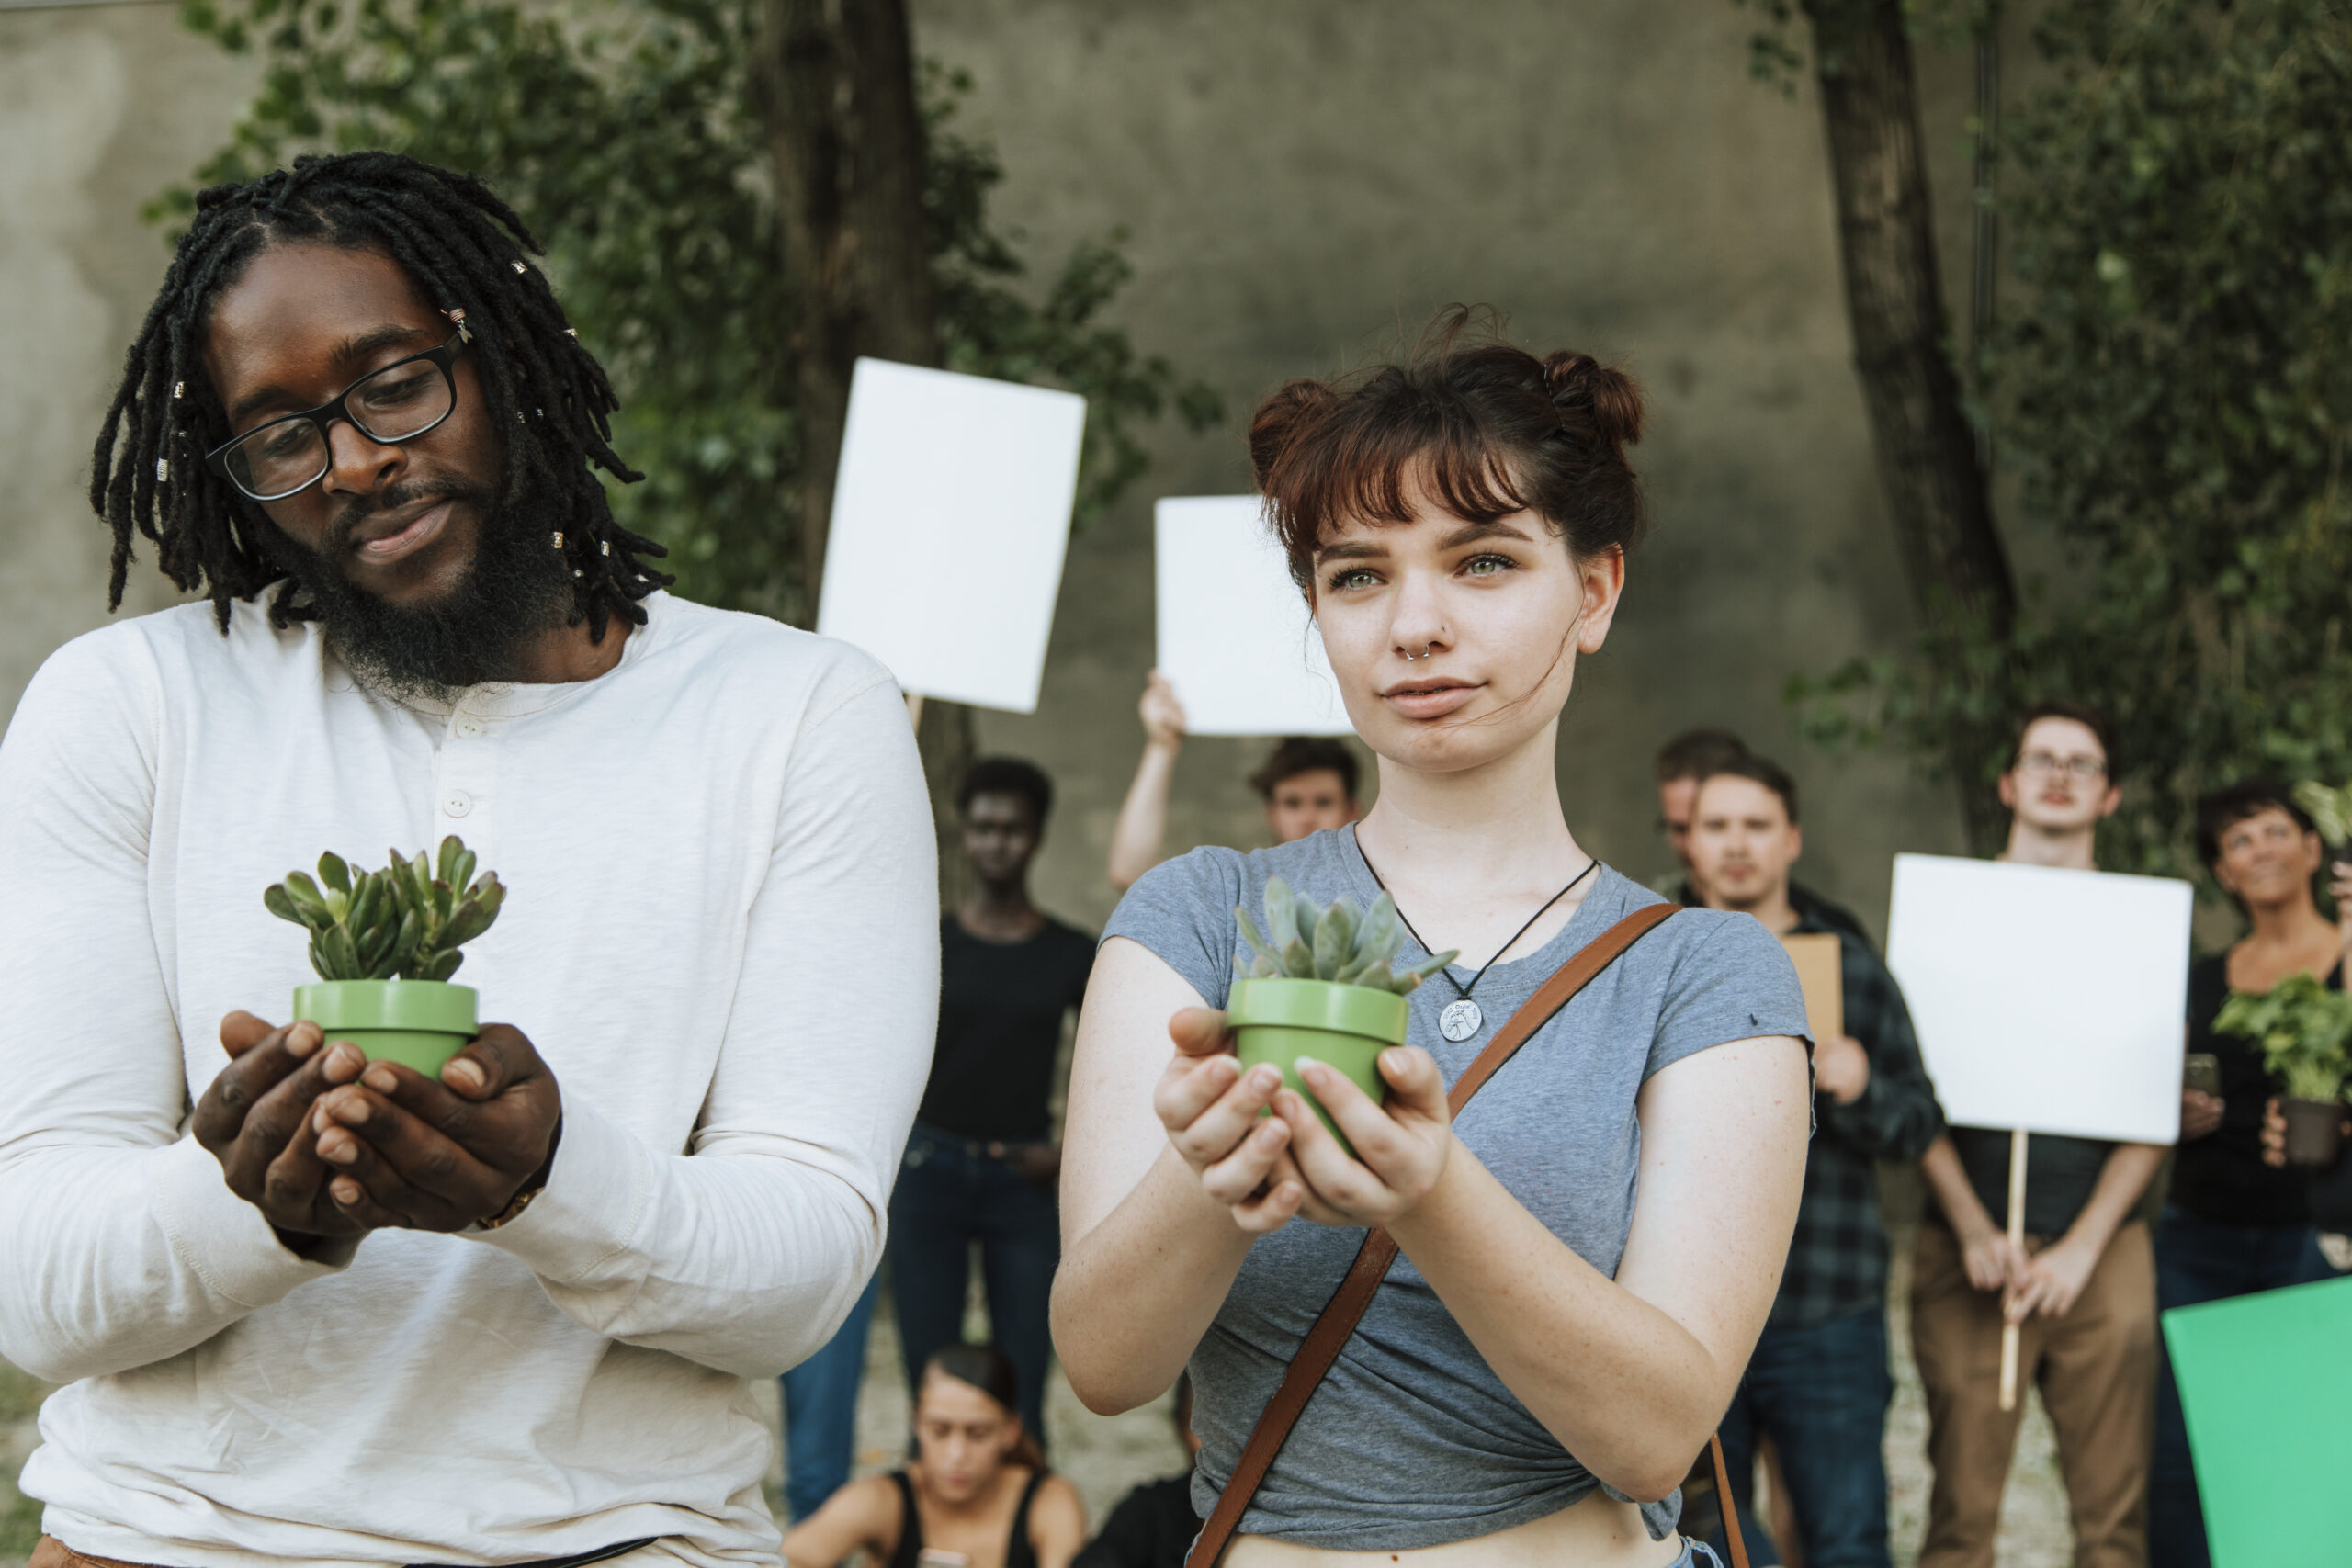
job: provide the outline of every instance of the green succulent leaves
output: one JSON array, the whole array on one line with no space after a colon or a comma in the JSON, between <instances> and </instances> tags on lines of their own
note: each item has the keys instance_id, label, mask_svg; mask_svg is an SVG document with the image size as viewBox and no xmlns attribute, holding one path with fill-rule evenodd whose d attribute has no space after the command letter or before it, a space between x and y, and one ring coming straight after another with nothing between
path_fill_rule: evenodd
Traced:
<instances>
[{"instance_id":1,"label":"green succulent leaves","mask_svg":"<svg viewBox=\"0 0 2352 1568\"><path fill-rule=\"evenodd\" d=\"M424 851L406 857L394 849L385 870L356 874L345 861L330 851L320 858L317 881L299 870L264 892L264 904L271 914L309 930L312 967L326 981L384 979L448 980L464 961L459 947L491 929L507 891L492 872L473 879L477 857L452 835L430 859Z\"/></svg>"},{"instance_id":2,"label":"green succulent leaves","mask_svg":"<svg viewBox=\"0 0 2352 1568\"><path fill-rule=\"evenodd\" d=\"M2290 976L2265 993L2233 993L2215 1018L2215 1030L2253 1039L2262 1050L2268 1070L2283 1078L2289 1097L2328 1103L2343 1095L2347 1069L2352 1067L2352 996L2328 988L2306 972Z\"/></svg>"},{"instance_id":3,"label":"green succulent leaves","mask_svg":"<svg viewBox=\"0 0 2352 1568\"><path fill-rule=\"evenodd\" d=\"M1245 977L1318 979L1406 994L1458 955L1452 950L1398 972L1392 965L1406 931L1393 901L1385 892L1367 912L1344 895L1324 908L1299 897L1282 877L1269 878L1264 899L1266 924L1262 931L1245 908L1235 907L1240 935L1253 956L1248 963L1237 954L1234 964Z\"/></svg>"}]
</instances>

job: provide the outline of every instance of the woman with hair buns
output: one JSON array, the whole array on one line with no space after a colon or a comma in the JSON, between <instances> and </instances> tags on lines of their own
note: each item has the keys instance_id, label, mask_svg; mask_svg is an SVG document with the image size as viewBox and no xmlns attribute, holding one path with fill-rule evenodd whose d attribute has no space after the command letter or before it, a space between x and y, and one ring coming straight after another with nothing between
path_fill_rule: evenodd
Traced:
<instances>
[{"instance_id":1,"label":"woman with hair buns","mask_svg":"<svg viewBox=\"0 0 2352 1568\"><path fill-rule=\"evenodd\" d=\"M1069 1100L1055 1340L1070 1383L1091 1409L1114 1413L1156 1397L1190 1361L1201 1450L1193 1500L1210 1521L1193 1558L1245 1568L1412 1558L1415 1568L1532 1562L1593 1568L1666 1568L1712 1558L1677 1535L1678 1487L1728 1402L1772 1301L1801 1194L1810 1102L1803 1001L1782 949L1744 916L1674 908L1586 853L1564 809L1555 765L1577 660L1601 649L1618 607L1643 504L1623 449L1639 436L1641 399L1631 378L1578 353L1534 358L1457 309L1411 357L1335 382L1294 381L1259 408L1250 431L1258 479L1359 734L1379 760L1378 803L1360 823L1254 853L1207 848L1154 868L1112 919L1081 1019ZM1313 1062L1300 1075L1353 1144L1353 1156L1270 1067L1239 1068L1220 1010L1240 946L1234 908L1259 908L1273 874L1316 903L1392 895L1412 935L1402 962L1453 948L1464 957L1412 995L1409 1043L1382 1055L1383 1104ZM1615 955L1561 1009L1536 993L1577 953ZM1447 1092L1490 1047L1539 1025L1468 1101ZM1362 1313L1313 1337L1332 1357L1293 1361L1334 1296Z\"/></svg>"}]
</instances>

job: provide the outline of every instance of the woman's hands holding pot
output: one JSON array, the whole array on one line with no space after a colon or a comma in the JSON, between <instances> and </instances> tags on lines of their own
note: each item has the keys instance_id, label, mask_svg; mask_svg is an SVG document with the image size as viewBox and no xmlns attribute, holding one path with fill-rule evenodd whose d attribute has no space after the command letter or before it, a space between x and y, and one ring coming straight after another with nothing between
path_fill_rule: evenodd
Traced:
<instances>
[{"instance_id":1,"label":"woman's hands holding pot","mask_svg":"<svg viewBox=\"0 0 2352 1568\"><path fill-rule=\"evenodd\" d=\"M1432 1057L1419 1048L1399 1047L1382 1052L1377 1066L1391 1093L1385 1108L1336 1070L1318 1063L1303 1064L1302 1077L1359 1152L1351 1157L1302 1095L1283 1087L1279 1070L1261 1064L1245 1072L1234 1055L1223 1012L1193 1007L1177 1011L1168 1025L1177 1053L1154 1091L1154 1106L1173 1145L1212 1200L1229 1209L1240 1229L1269 1234L1297 1215L1335 1225L1385 1225L1424 1198L1443 1172L1453 1142L1443 1081Z\"/></svg>"},{"instance_id":2,"label":"woman's hands holding pot","mask_svg":"<svg viewBox=\"0 0 2352 1568\"><path fill-rule=\"evenodd\" d=\"M1308 1187L1301 1212L1319 1224L1384 1227L1412 1209L1434 1188L1444 1172L1453 1144L1445 1085L1432 1056L1419 1047L1394 1046L1380 1053L1376 1067L1390 1091L1385 1105L1371 1099L1351 1078L1327 1065L1302 1057L1299 1075L1355 1149L1353 1156L1323 1122L1304 1096L1285 1089L1275 1094L1275 1114L1290 1125L1291 1156Z\"/></svg>"},{"instance_id":3,"label":"woman's hands holding pot","mask_svg":"<svg viewBox=\"0 0 2352 1568\"><path fill-rule=\"evenodd\" d=\"M1306 1184L1287 1154L1292 1130L1285 1117L1261 1117L1280 1089L1281 1073L1263 1064L1245 1073L1233 1053L1233 1040L1221 1010L1186 1007L1170 1018L1169 1032L1177 1052L1153 1092L1154 1109L1168 1132L1170 1142L1213 1201L1229 1209L1239 1229L1263 1235L1278 1229L1298 1212L1306 1196Z\"/></svg>"}]
</instances>

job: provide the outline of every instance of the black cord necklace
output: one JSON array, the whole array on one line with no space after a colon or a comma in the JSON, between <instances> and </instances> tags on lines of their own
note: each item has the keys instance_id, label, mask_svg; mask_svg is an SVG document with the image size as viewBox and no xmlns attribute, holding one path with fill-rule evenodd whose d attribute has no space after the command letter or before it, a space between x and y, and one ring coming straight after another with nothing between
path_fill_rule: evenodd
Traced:
<instances>
[{"instance_id":1,"label":"black cord necklace","mask_svg":"<svg viewBox=\"0 0 2352 1568\"><path fill-rule=\"evenodd\" d=\"M1471 1039L1484 1025L1483 1012L1471 996L1482 977L1536 922L1598 867L1598 858L1593 858L1570 882L1546 901L1524 925L1474 975L1467 987L1453 978L1449 968L1438 971L1457 992L1457 998L1444 1007L1440 1015L1440 1032L1448 1042L1458 1043ZM1390 892L1358 840L1356 847L1368 873L1385 894ZM1398 907L1398 919L1426 952L1433 952L1414 928Z\"/></svg>"}]
</instances>

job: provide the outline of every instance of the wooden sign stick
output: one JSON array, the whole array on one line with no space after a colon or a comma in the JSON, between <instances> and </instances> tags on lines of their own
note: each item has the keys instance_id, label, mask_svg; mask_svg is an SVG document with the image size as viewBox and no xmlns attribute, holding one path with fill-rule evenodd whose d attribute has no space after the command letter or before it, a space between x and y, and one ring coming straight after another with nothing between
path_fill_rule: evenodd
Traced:
<instances>
[{"instance_id":1,"label":"wooden sign stick","mask_svg":"<svg viewBox=\"0 0 2352 1568\"><path fill-rule=\"evenodd\" d=\"M924 698L921 693L909 693L904 696L911 725L919 730Z\"/></svg>"},{"instance_id":2,"label":"wooden sign stick","mask_svg":"<svg viewBox=\"0 0 2352 1568\"><path fill-rule=\"evenodd\" d=\"M2009 1172L2007 1234L2014 1255L2023 1250L2028 1132L2019 1128L2012 1132ZM2021 1324L2005 1321L2002 1339L1998 1407L2004 1414L2016 1409Z\"/></svg>"}]
</instances>

